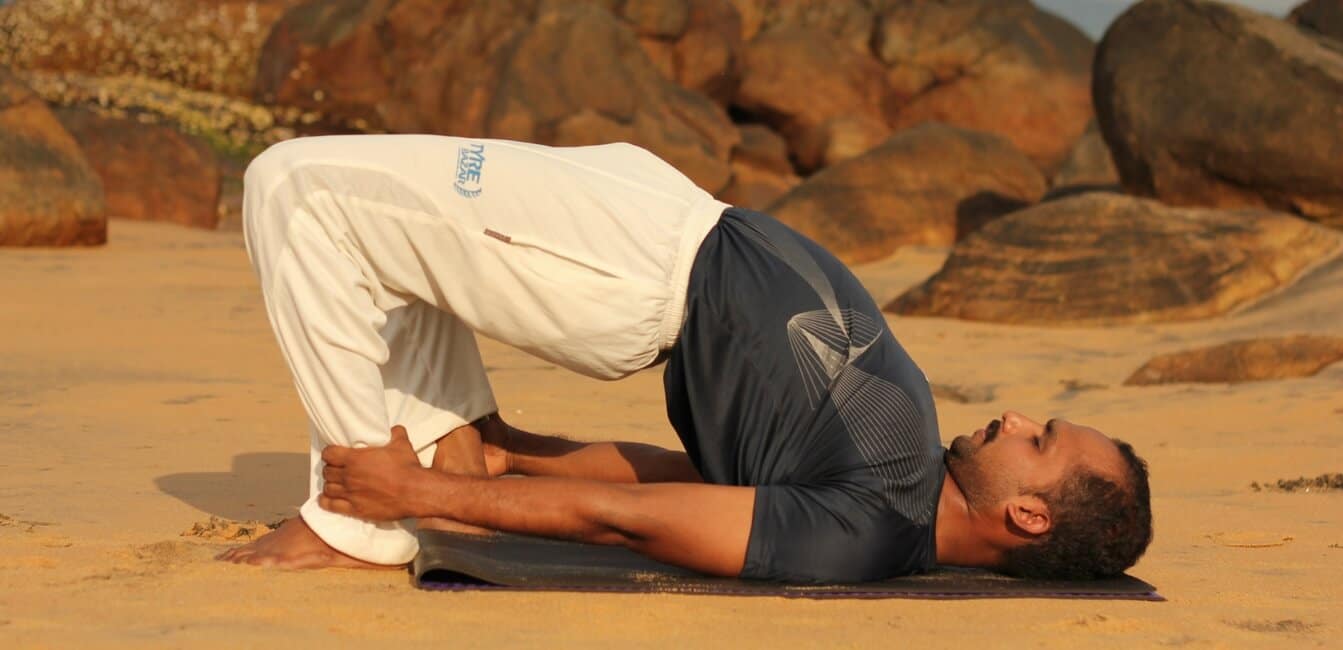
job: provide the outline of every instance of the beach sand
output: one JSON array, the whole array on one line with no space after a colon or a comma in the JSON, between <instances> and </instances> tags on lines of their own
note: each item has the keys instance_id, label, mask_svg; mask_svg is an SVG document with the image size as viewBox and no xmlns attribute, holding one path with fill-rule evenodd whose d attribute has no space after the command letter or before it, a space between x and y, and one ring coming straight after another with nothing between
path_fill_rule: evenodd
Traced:
<instances>
[{"instance_id":1,"label":"beach sand","mask_svg":"<svg viewBox=\"0 0 1343 650\"><path fill-rule=\"evenodd\" d=\"M168 225L115 221L107 248L0 251L0 648L221 648L381 645L475 647L966 647L1241 647L1252 646L1337 647L1343 626L1343 493L1253 491L1250 483L1343 471L1343 363L1310 378L1234 385L1121 386L1126 376L1156 354L1243 338L1301 333L1343 336L1343 260L1320 268L1292 289L1238 315L1204 322L1097 329L1049 329L892 317L890 325L933 381L990 400L977 403L938 402L943 440L972 431L1006 409L1076 420L1130 441L1151 464L1157 540L1132 573L1157 585L1166 603L1048 600L954 601L817 601L697 596L418 592L403 571L278 572L211 561L231 541L181 534L212 518L267 522L293 515L306 493L307 434L304 415L272 336L239 234L193 231ZM660 369L611 384L580 378L500 344L482 343L503 415L522 428L598 439L619 438L677 445L663 412ZM938 268L943 251L908 250L857 271L882 303Z\"/></svg>"}]
</instances>

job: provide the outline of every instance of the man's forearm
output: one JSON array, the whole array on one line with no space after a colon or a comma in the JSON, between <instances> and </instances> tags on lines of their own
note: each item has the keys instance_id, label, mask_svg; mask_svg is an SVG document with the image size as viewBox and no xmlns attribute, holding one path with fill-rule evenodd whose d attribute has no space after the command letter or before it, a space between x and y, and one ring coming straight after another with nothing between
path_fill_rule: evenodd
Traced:
<instances>
[{"instance_id":1,"label":"man's forearm","mask_svg":"<svg viewBox=\"0 0 1343 650\"><path fill-rule=\"evenodd\" d=\"M585 443L552 436L539 435L511 428L505 439L498 441L508 455L508 468L511 472L528 476L577 478L615 483L702 482L701 478L686 454L647 444L630 442L607 442Z\"/></svg>"},{"instance_id":2,"label":"man's forearm","mask_svg":"<svg viewBox=\"0 0 1343 650\"><path fill-rule=\"evenodd\" d=\"M741 571L754 501L754 488L700 484L627 485L565 478L483 479L416 470L400 482L405 507L413 517L442 517L496 530L627 547L653 558L717 575L735 575Z\"/></svg>"}]
</instances>

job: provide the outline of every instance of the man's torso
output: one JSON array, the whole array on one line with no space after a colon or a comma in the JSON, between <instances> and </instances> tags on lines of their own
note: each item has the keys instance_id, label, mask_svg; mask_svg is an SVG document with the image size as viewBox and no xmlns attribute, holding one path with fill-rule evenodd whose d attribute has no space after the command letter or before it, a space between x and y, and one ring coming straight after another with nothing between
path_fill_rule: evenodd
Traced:
<instances>
[{"instance_id":1,"label":"man's torso","mask_svg":"<svg viewBox=\"0 0 1343 650\"><path fill-rule=\"evenodd\" d=\"M800 581L866 580L928 569L935 559L932 536L936 503L943 477L942 453L932 398L925 377L894 338L871 297L842 263L813 243L765 215L732 208L704 241L691 275L685 324L665 374L669 415L700 473L711 483L759 486L744 576Z\"/></svg>"}]
</instances>

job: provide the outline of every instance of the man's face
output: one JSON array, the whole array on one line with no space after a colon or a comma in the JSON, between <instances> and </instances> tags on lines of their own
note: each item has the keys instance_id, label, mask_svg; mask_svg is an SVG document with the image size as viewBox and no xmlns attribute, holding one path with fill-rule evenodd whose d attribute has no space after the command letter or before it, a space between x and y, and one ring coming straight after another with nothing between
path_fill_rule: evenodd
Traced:
<instances>
[{"instance_id":1,"label":"man's face","mask_svg":"<svg viewBox=\"0 0 1343 650\"><path fill-rule=\"evenodd\" d=\"M1096 473L1122 483L1123 460L1113 440L1094 429L1054 418L1043 425L1013 411L1009 411L972 434L959 436L952 443L947 455L948 470L964 494L971 510L988 513L1013 496L1047 491L1083 467L1089 468Z\"/></svg>"}]
</instances>

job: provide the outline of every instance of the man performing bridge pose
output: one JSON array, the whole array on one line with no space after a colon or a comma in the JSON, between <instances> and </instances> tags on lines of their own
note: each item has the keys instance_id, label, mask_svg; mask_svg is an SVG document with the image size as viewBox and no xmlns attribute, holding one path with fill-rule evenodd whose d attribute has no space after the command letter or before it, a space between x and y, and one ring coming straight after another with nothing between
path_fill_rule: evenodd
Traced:
<instances>
[{"instance_id":1,"label":"man performing bridge pose","mask_svg":"<svg viewBox=\"0 0 1343 650\"><path fill-rule=\"evenodd\" d=\"M799 582L857 582L925 571L937 564L984 567L1027 576L1094 577L1118 574L1138 560L1152 537L1146 468L1129 446L1085 427L1054 419L1042 425L1012 411L942 449L929 383L892 334L872 299L846 267L816 244L766 215L722 204L658 157L629 144L560 148L497 140L391 135L306 138L276 145L255 160L246 173L245 238L274 330L310 419L312 496L280 530L220 556L228 561L293 568L399 566L417 553L414 527L480 528L627 546L655 559L711 574ZM475 340L476 332L592 378L617 379L663 361L667 411L685 451L628 443L583 443L518 431L500 420Z\"/></svg>"}]
</instances>

